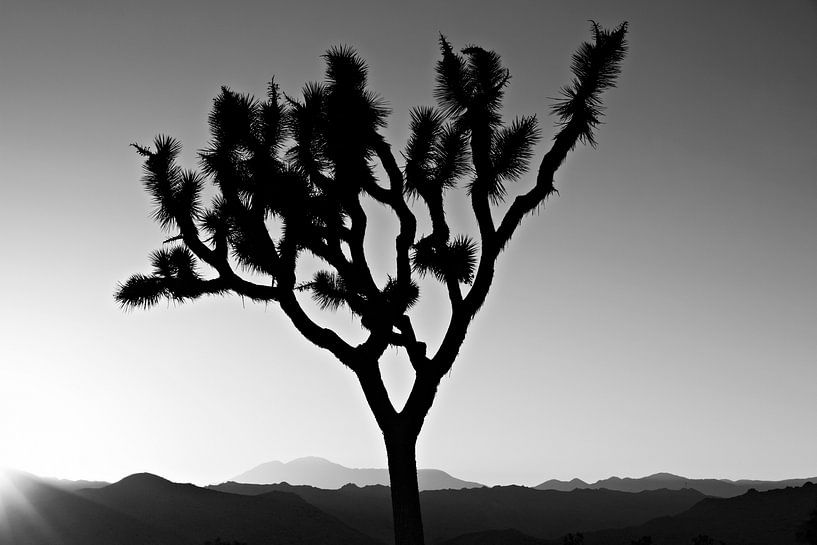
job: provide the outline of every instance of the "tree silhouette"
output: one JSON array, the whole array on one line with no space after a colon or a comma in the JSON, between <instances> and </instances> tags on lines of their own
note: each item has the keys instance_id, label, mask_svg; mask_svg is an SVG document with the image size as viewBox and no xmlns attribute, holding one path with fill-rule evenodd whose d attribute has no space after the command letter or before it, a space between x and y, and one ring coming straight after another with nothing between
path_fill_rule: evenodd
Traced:
<instances>
[{"instance_id":1,"label":"tree silhouette","mask_svg":"<svg viewBox=\"0 0 817 545\"><path fill-rule=\"evenodd\" d=\"M144 160L144 186L154 200L154 219L173 236L151 256L152 273L135 275L116 287L115 299L125 308L149 308L165 298L183 303L207 295L232 293L257 302L276 303L306 340L330 352L356 375L385 441L391 485L396 545L424 543L415 460L415 444L442 377L451 369L471 322L484 302L493 281L496 261L524 218L554 193L554 174L577 143L596 144L594 133L602 114L601 93L615 84L626 49L626 23L609 31L592 22L592 41L583 43L572 58L573 78L550 109L559 122L551 149L544 154L533 188L516 196L496 223L496 206L508 198L510 185L525 173L540 135L535 115L502 122L502 98L510 77L497 53L472 45L457 53L445 37L440 37L441 59L437 62L435 96L438 106L413 108L402 168L381 132L389 112L380 98L367 88L367 65L355 51L343 45L325 53L326 81L306 84L299 99L282 94L273 79L263 102L224 87L216 98L209 119L211 142L200 154L201 172L184 170L175 164L181 145L170 137L158 136L151 147L133 145ZM394 240L395 261L392 275L377 279L371 271L365 247L368 219L361 202L364 197L378 202L395 215L400 229ZM451 314L439 347L432 354L415 332L411 310L420 297L417 277L431 276L444 286ZM389 346L404 350L416 374L405 406L399 410L390 402L378 362ZM303 305L303 294L309 294L322 310L346 309L358 318L367 338L356 346L314 321ZM463 178L478 230L478 239L450 232L444 203ZM300 255L312 255L325 267L306 280L297 276ZM201 204L205 181L212 182L217 193L209 207ZM429 233L419 234L416 214L422 212L430 221ZM378 162L388 179L382 185L375 174Z\"/></svg>"}]
</instances>

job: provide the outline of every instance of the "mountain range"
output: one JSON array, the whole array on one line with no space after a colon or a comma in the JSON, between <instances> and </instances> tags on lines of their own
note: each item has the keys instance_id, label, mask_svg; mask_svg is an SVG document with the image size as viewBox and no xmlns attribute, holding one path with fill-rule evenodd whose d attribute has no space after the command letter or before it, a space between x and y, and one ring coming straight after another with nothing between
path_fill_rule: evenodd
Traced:
<instances>
[{"instance_id":1,"label":"mountain range","mask_svg":"<svg viewBox=\"0 0 817 545\"><path fill-rule=\"evenodd\" d=\"M644 523L656 517L678 514L704 499L704 495L694 490L672 491L664 490L643 492L637 494L606 490L578 490L571 492L544 491L518 486L499 486L472 489L424 491L420 494L425 534L430 545L468 532L512 528L537 538L555 538L578 528L588 530L632 526ZM275 491L284 491L296 494L319 509L336 517L341 521L383 542L390 542L392 535L390 489L380 485L363 487L348 485L338 490L324 490L306 486L294 486L285 484L263 485L224 483L209 488L236 494L263 494Z\"/></svg>"},{"instance_id":2,"label":"mountain range","mask_svg":"<svg viewBox=\"0 0 817 545\"><path fill-rule=\"evenodd\" d=\"M388 487L348 485L334 491L286 484L260 485L230 482L205 488L175 483L151 474L135 474L108 486L72 491L26 473L10 472L0 487L0 543L6 545L199 545L220 538L224 544L236 541L249 545L384 545L392 542L390 494ZM712 498L692 489L627 492L604 489L578 489L566 492L511 486L454 490L430 490L420 493L428 545L556 545L569 533L583 532L585 545L627 544L643 536L651 536L656 545L687 545L695 535L707 534L732 545L793 545L795 532L817 506L817 485L809 483L801 487L749 492L733 498Z\"/></svg>"},{"instance_id":3,"label":"mountain range","mask_svg":"<svg viewBox=\"0 0 817 545\"><path fill-rule=\"evenodd\" d=\"M383 545L374 539L350 527L306 502L295 494L279 491L257 496L245 496L225 493L185 484L177 484L151 474L135 474L103 488L88 488L70 492L31 475L10 471L0 492L0 544L9 545L197 545L220 538L229 543L236 541L248 544L281 545Z\"/></svg>"},{"instance_id":4,"label":"mountain range","mask_svg":"<svg viewBox=\"0 0 817 545\"><path fill-rule=\"evenodd\" d=\"M710 536L715 544L721 542L731 545L793 545L798 542L796 537L798 528L817 507L817 484L809 483L803 486L769 490L763 492L751 491L734 498L706 498L684 512L674 516L655 519L636 527L585 533L585 545L607 545L611 543L628 543L642 536L651 536L654 543L665 545L688 545L693 537L701 534Z\"/></svg>"},{"instance_id":5,"label":"mountain range","mask_svg":"<svg viewBox=\"0 0 817 545\"><path fill-rule=\"evenodd\" d=\"M765 491L776 489L801 486L808 482L817 483L817 477L776 481L750 480L706 479L693 479L668 473L658 473L640 478L626 478L612 477L590 484L578 479L573 479L569 481L549 480L533 487L540 490L549 490L570 491L580 489L604 489L631 492L638 492L663 489L674 490L679 490L687 488L695 489L708 496L727 498L743 495L750 490Z\"/></svg>"},{"instance_id":6,"label":"mountain range","mask_svg":"<svg viewBox=\"0 0 817 545\"><path fill-rule=\"evenodd\" d=\"M267 462L232 478L230 481L253 484L266 484L285 483L311 486L324 489L338 489L349 483L359 486L380 485L388 486L390 481L387 468L349 468L319 457L302 457L286 463L278 461ZM435 469L418 469L418 483L421 490L431 490L477 488L485 485L479 483L466 481L458 479L443 471Z\"/></svg>"}]
</instances>

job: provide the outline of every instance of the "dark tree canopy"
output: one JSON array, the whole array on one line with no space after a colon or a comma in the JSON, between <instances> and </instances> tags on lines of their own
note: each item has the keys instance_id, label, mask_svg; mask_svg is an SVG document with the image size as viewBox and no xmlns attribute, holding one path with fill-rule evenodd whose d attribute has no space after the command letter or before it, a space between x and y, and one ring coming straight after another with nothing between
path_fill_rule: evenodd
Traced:
<instances>
[{"instance_id":1,"label":"dark tree canopy","mask_svg":"<svg viewBox=\"0 0 817 545\"><path fill-rule=\"evenodd\" d=\"M422 543L414 445L442 377L451 369L471 321L483 304L493 281L496 261L524 218L554 193L554 174L577 143L596 144L595 131L602 115L601 93L614 86L626 51L626 23L610 31L592 23L592 41L582 44L571 60L573 76L551 108L559 123L551 148L542 158L533 187L516 195L496 218L497 205L509 200L515 183L526 173L541 133L535 115L503 121L502 101L510 76L497 53L473 45L456 52L445 37L440 37L441 57L436 66L435 107L418 107L411 110L410 135L400 163L381 133L390 114L382 99L367 88L367 66L357 52L347 46L333 47L325 55L325 81L306 84L297 98L283 94L273 79L263 101L224 87L214 101L209 120L211 140L199 154L200 171L184 170L176 164L181 144L168 136L158 136L150 146L133 145L144 158L144 186L154 200L153 218L172 236L151 257L152 273L135 275L117 287L115 298L125 308L148 308L165 299L184 303L206 295L236 294L254 301L277 303L301 334L355 372L384 437L388 453L398 543ZM447 292L451 318L434 354L415 333L410 312L421 296L417 280L424 275L438 280ZM400 228L394 240L395 264L386 278L372 274L364 243L369 224L361 199L371 198L392 212ZM389 346L403 348L417 375L405 407L398 411L389 400L377 363ZM343 307L358 317L367 338L356 347L315 321L305 312L300 294L308 292L321 309L331 311ZM453 190L466 190L478 230L478 238L452 232L446 217L445 197ZM309 278L298 278L298 258L308 253L324 266ZM209 182L216 191L211 203L203 203L202 191ZM429 232L418 233L417 215L428 218ZM376 165L386 173L385 181L377 180Z\"/></svg>"}]
</instances>

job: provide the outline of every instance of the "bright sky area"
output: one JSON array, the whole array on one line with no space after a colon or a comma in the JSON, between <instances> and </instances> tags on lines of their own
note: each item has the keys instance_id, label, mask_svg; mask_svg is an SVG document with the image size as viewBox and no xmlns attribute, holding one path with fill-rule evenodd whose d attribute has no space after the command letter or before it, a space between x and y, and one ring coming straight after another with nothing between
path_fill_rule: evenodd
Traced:
<instances>
[{"instance_id":1,"label":"bright sky area","mask_svg":"<svg viewBox=\"0 0 817 545\"><path fill-rule=\"evenodd\" d=\"M637 476L664 471L695 477L779 479L817 475L817 184L817 69L817 9L813 2L464 2L119 2L4 0L0 22L0 228L3 237L0 313L0 464L50 476L111 480L146 470L177 481L219 482L265 461L316 455L353 467L385 467L382 440L352 374L301 338L273 305L266 309L231 297L126 314L112 301L113 288L131 274L148 271L147 255L164 240L140 184L141 161L128 144L168 133L184 142L183 165L196 167L196 151L206 145L208 108L221 85L262 96L272 74L286 92L296 95L304 82L323 78L322 52L334 44L352 44L370 64L371 85L393 108L387 135L397 151L405 145L409 107L431 103L439 31L460 48L472 42L501 53L513 76L506 100L506 118L536 112L546 136L536 153L541 157L554 130L548 102L568 80L570 55L589 34L589 18L608 26L630 21L630 50L618 88L605 95L607 111L597 150L577 149L557 176L560 195L527 220L502 258L492 292L442 388L419 441L418 464L489 484L536 484L550 478ZM416 314L432 344L446 318L432 288ZM395 354L382 365L396 401L406 396L410 366ZM357 325L340 314L328 320L351 332Z\"/></svg>"}]
</instances>

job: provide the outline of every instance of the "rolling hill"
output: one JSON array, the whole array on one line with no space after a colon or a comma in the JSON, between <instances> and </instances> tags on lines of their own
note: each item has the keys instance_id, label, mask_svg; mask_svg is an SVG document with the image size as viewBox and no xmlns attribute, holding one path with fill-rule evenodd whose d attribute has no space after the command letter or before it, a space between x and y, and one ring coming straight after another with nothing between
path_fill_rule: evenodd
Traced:
<instances>
[{"instance_id":1,"label":"rolling hill","mask_svg":"<svg viewBox=\"0 0 817 545\"><path fill-rule=\"evenodd\" d=\"M715 543L725 543L729 545L796 545L796 531L817 504L817 485L808 484L797 488L776 489L764 492L749 492L741 496L732 498L706 498L682 513L673 516L659 517L641 525L630 528L583 532L583 545L628 545L643 537L650 537L652 545L689 545L696 536L705 535L713 539ZM437 545L561 545L565 539L539 539L513 529L472 532L442 542Z\"/></svg>"},{"instance_id":2,"label":"rolling hill","mask_svg":"<svg viewBox=\"0 0 817 545\"><path fill-rule=\"evenodd\" d=\"M704 498L699 492L691 490L674 491L662 490L635 494L608 490L578 490L570 492L544 491L518 486L454 490L426 491L420 493L427 541L432 544L470 532L513 529L538 538L554 538L578 528L597 529L638 525L656 517L681 513ZM287 491L301 496L304 500L358 530L387 543L392 537L390 491L386 486L359 487L350 485L337 490L324 490L312 487L282 484L270 485L256 485L237 483L223 483L209 488L237 494L261 494L273 491Z\"/></svg>"},{"instance_id":3,"label":"rolling hill","mask_svg":"<svg viewBox=\"0 0 817 545\"><path fill-rule=\"evenodd\" d=\"M0 544L9 545L199 545L219 537L229 543L234 540L251 545L383 545L309 504L295 494L279 491L257 496L235 495L172 482L150 474L133 475L106 487L85 489L72 493L31 475L15 472L4 477L0 502Z\"/></svg>"},{"instance_id":4,"label":"rolling hill","mask_svg":"<svg viewBox=\"0 0 817 545\"><path fill-rule=\"evenodd\" d=\"M535 489L568 491L576 489L604 489L631 492L638 492L663 489L678 490L689 488L697 490L705 495L725 498L736 497L744 494L752 488L761 491L784 488L791 486L800 486L810 481L817 482L817 477L809 479L791 479L780 481L742 480L734 481L723 479L693 479L668 473L658 473L640 478L626 478L612 477L590 484L578 479L568 481L550 480L537 485Z\"/></svg>"},{"instance_id":5,"label":"rolling hill","mask_svg":"<svg viewBox=\"0 0 817 545\"><path fill-rule=\"evenodd\" d=\"M629 542L642 536L651 536L655 545L688 545L693 537L702 534L712 537L717 544L720 540L730 545L795 545L797 528L807 519L817 503L817 484L807 484L801 487L778 489L762 492L752 491L735 498L707 498L680 514L674 516L658 518L632 528L585 533L585 545L605 545Z\"/></svg>"},{"instance_id":6,"label":"rolling hill","mask_svg":"<svg viewBox=\"0 0 817 545\"><path fill-rule=\"evenodd\" d=\"M70 492L29 474L8 470L0 477L0 543L11 545L23 544L28 545L143 545L150 542L159 545L183 545L191 542L172 530L157 527L148 522L120 512Z\"/></svg>"}]
</instances>

